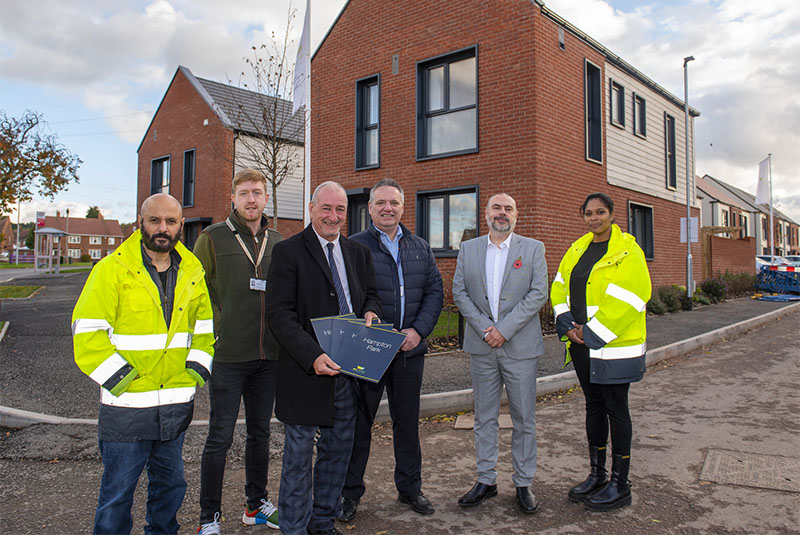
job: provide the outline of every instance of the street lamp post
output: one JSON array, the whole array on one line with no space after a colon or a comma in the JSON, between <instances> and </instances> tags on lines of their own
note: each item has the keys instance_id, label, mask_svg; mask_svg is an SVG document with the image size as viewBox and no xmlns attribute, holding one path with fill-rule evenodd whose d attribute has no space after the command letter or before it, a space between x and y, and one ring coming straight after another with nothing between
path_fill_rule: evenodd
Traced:
<instances>
[{"instance_id":1,"label":"street lamp post","mask_svg":"<svg viewBox=\"0 0 800 535\"><path fill-rule=\"evenodd\" d=\"M690 300L693 298L693 267L691 247L691 186L692 182L689 149L689 116L688 93L688 62L696 60L692 55L684 58L683 66L684 72L684 100L685 122L685 138L686 178L686 237L687 247L686 270L686 287L687 295Z\"/></svg>"}]
</instances>

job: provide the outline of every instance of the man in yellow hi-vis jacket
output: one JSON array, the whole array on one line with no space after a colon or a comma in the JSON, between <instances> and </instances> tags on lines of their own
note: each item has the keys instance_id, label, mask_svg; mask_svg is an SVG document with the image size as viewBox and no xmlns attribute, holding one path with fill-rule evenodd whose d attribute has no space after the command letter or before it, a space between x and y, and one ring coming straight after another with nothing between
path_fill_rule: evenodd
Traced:
<instances>
[{"instance_id":1,"label":"man in yellow hi-vis jacket","mask_svg":"<svg viewBox=\"0 0 800 535\"><path fill-rule=\"evenodd\" d=\"M182 449L184 433L192 418L195 389L210 377L214 342L212 312L202 266L195 256L179 242L183 225L182 209L177 200L167 194L156 194L143 201L138 221L140 229L94 267L75 307L72 320L75 360L80 369L101 386L101 402L98 421L99 445L104 467L95 520L94 533L130 533L132 526L131 508L135 488L142 470L147 467L149 478L146 533L177 533L179 526L176 515L182 503L186 488L183 470Z\"/></svg>"}]
</instances>

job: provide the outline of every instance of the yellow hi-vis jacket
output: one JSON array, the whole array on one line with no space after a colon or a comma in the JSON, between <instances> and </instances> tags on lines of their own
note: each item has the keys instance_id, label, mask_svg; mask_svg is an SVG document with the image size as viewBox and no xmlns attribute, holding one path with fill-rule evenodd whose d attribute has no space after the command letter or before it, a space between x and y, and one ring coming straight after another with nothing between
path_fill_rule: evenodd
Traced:
<instances>
[{"instance_id":1,"label":"yellow hi-vis jacket","mask_svg":"<svg viewBox=\"0 0 800 535\"><path fill-rule=\"evenodd\" d=\"M72 326L75 360L80 369L101 386L101 418L104 406L131 409L148 409L191 402L194 397L196 384L203 385L210 376L214 341L212 311L201 262L179 242L175 250L181 257L175 285L173 307L169 330L165 321L158 289L142 260L141 235L138 231L120 245L115 252L101 260L93 269L74 308Z\"/></svg>"},{"instance_id":2,"label":"yellow hi-vis jacket","mask_svg":"<svg viewBox=\"0 0 800 535\"><path fill-rule=\"evenodd\" d=\"M651 295L651 282L644 254L632 235L622 232L617 225L613 225L606 254L595 264L590 273L586 290L587 322L584 327L584 339L590 350L590 380L594 383L607 384L633 382L641 379L645 369L646 337L646 304ZM554 309L557 331L562 341L567 341L567 351L565 365L571 361L569 350L571 343L565 333L572 328L573 319L570 310L570 280L572 271L590 244L594 235L588 232L572 244L562 259L551 289L551 302Z\"/></svg>"}]
</instances>

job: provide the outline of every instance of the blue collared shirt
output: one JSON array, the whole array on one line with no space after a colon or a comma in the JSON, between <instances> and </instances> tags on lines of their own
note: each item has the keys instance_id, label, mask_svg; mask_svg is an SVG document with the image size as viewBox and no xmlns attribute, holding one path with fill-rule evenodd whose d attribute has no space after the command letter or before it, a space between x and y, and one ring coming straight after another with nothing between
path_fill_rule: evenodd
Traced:
<instances>
[{"instance_id":1,"label":"blue collared shirt","mask_svg":"<svg viewBox=\"0 0 800 535\"><path fill-rule=\"evenodd\" d=\"M394 241L384 232L376 227L373 222L373 226L379 233L381 242L388 250L392 256L397 267L398 276L400 287L400 319L399 324L401 329L403 324L405 309L405 303L404 280L401 260L400 259L400 239L403 234L402 228L398 225Z\"/></svg>"}]
</instances>

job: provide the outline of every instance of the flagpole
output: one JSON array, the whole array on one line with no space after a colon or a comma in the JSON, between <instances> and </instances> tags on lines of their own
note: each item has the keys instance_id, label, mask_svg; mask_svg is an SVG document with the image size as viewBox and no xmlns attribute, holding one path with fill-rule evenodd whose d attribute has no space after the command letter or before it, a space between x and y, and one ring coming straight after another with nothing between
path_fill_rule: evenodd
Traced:
<instances>
[{"instance_id":1,"label":"flagpole","mask_svg":"<svg viewBox=\"0 0 800 535\"><path fill-rule=\"evenodd\" d=\"M769 164L769 185L770 227L770 236L771 256L775 256L774 237L773 205L772 182L771 152L768 154Z\"/></svg>"}]
</instances>

